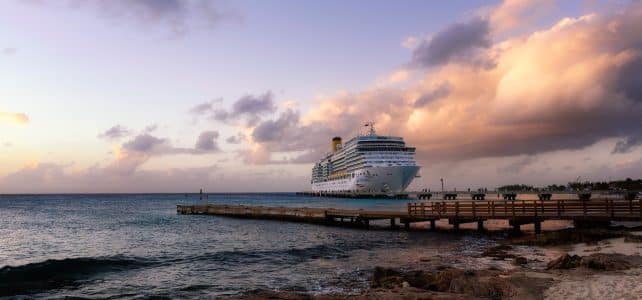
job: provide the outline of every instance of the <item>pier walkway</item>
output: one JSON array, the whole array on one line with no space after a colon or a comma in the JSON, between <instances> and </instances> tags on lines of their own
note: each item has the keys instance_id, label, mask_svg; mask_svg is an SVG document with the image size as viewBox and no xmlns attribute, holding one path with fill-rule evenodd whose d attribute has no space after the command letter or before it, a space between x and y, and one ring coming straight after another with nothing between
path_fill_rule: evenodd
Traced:
<instances>
[{"instance_id":1,"label":"pier walkway","mask_svg":"<svg viewBox=\"0 0 642 300\"><path fill-rule=\"evenodd\" d=\"M390 227L397 228L397 220L408 230L411 223L422 222L430 222L430 228L435 229L435 220L446 219L457 231L460 224L476 222L479 230L483 230L484 221L492 219L508 220L510 225L516 230L520 230L520 225L534 223L536 233L541 232L541 222L548 220L572 220L578 226L602 224L608 224L612 221L642 221L642 207L639 199L594 199L588 200L567 199L563 200L498 200L476 201L465 200L449 201L427 201L407 204L407 211L388 211L353 209L279 207L233 205L177 205L177 214L203 214L242 218L267 219L345 226L354 226L368 228L371 220L390 220Z\"/></svg>"}]
</instances>

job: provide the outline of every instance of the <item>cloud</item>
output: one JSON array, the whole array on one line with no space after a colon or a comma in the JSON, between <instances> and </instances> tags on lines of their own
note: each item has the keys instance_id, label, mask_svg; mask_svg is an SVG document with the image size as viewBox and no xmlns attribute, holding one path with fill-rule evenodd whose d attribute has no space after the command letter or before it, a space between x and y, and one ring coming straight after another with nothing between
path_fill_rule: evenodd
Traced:
<instances>
[{"instance_id":1,"label":"cloud","mask_svg":"<svg viewBox=\"0 0 642 300\"><path fill-rule=\"evenodd\" d=\"M237 19L238 15L234 12L221 1L187 0L110 0L88 1L70 1L65 2L49 1L39 1L40 6L45 7L60 5L85 10L93 10L103 18L130 21L148 27L155 26L167 31L172 37L180 37L193 30L200 30L214 28L225 19Z\"/></svg>"},{"instance_id":2,"label":"cloud","mask_svg":"<svg viewBox=\"0 0 642 300\"><path fill-rule=\"evenodd\" d=\"M201 103L196 105L189 110L189 113L196 115L201 115L208 114L214 111L216 105L222 102L224 100L221 98L217 98L212 100Z\"/></svg>"},{"instance_id":3,"label":"cloud","mask_svg":"<svg viewBox=\"0 0 642 300\"><path fill-rule=\"evenodd\" d=\"M236 100L229 111L216 106L222 101L219 99L198 104L190 109L189 112L196 116L204 116L210 119L220 121L235 121L243 117L248 125L254 125L260 121L262 117L274 113L277 109L273 99L273 95L271 91L266 91L265 93L258 95L245 95Z\"/></svg>"},{"instance_id":4,"label":"cloud","mask_svg":"<svg viewBox=\"0 0 642 300\"><path fill-rule=\"evenodd\" d=\"M454 24L439 32L429 39L423 41L413 50L412 59L409 65L419 67L429 67L438 66L453 62L460 62L464 61L476 64L489 65L493 63L484 59L479 56L477 51L485 49L492 45L490 34L490 26L488 20L477 17L467 22Z\"/></svg>"},{"instance_id":5,"label":"cloud","mask_svg":"<svg viewBox=\"0 0 642 300\"><path fill-rule=\"evenodd\" d=\"M405 38L401 45L402 45L402 47L409 49L413 49L417 47L422 39L412 36L409 37Z\"/></svg>"},{"instance_id":6,"label":"cloud","mask_svg":"<svg viewBox=\"0 0 642 300\"><path fill-rule=\"evenodd\" d=\"M211 152L215 152L220 150L215 140L219 137L219 133L216 131L203 131L199 136L194 148L195 150L205 152L203 153Z\"/></svg>"},{"instance_id":7,"label":"cloud","mask_svg":"<svg viewBox=\"0 0 642 300\"><path fill-rule=\"evenodd\" d=\"M238 144L242 143L245 139L245 135L241 132L240 132L236 134L238 135L233 136L229 136L226 140L227 143L230 144Z\"/></svg>"},{"instance_id":8,"label":"cloud","mask_svg":"<svg viewBox=\"0 0 642 300\"><path fill-rule=\"evenodd\" d=\"M123 126L119 125L115 125L104 132L98 135L99 138L111 141L120 139L127 136L131 134L131 131Z\"/></svg>"},{"instance_id":9,"label":"cloud","mask_svg":"<svg viewBox=\"0 0 642 300\"><path fill-rule=\"evenodd\" d=\"M617 74L617 77L616 81L618 86L617 87L626 97L633 100L642 102L642 56L638 52L633 60L623 65ZM639 51L641 47L635 49Z\"/></svg>"},{"instance_id":10,"label":"cloud","mask_svg":"<svg viewBox=\"0 0 642 300\"><path fill-rule=\"evenodd\" d=\"M202 188L216 184L213 176L218 169L216 165L197 168L171 168L164 170L143 170L131 171L132 166L124 166L127 162L120 161L121 166L110 165L103 167L96 165L85 168L73 168L74 164L40 163L33 166L28 166L0 178L0 191L7 193L62 193L77 192L81 193L114 192L194 192ZM133 164L135 168L139 165Z\"/></svg>"},{"instance_id":11,"label":"cloud","mask_svg":"<svg viewBox=\"0 0 642 300\"><path fill-rule=\"evenodd\" d=\"M171 152L175 150L170 144L168 139L159 138L147 133L138 135L131 140L128 141L122 145L122 148L127 151L145 153L154 153L158 154Z\"/></svg>"},{"instance_id":12,"label":"cloud","mask_svg":"<svg viewBox=\"0 0 642 300\"><path fill-rule=\"evenodd\" d=\"M613 150L612 151L613 154L617 154L628 153L632 152L633 148L637 146L642 145L642 135L637 135L639 136L632 136L628 137L623 140L617 142Z\"/></svg>"},{"instance_id":13,"label":"cloud","mask_svg":"<svg viewBox=\"0 0 642 300\"><path fill-rule=\"evenodd\" d=\"M121 146L115 150L115 159L103 168L110 173L121 176L134 174L145 163L153 157L182 154L198 155L216 153L220 151L216 140L219 135L217 131L203 131L198 137L193 148L175 147L169 139L155 136L145 130L143 133L139 134L125 142Z\"/></svg>"},{"instance_id":14,"label":"cloud","mask_svg":"<svg viewBox=\"0 0 642 300\"><path fill-rule=\"evenodd\" d=\"M604 139L622 137L637 141L642 135L642 97L638 83L642 69L642 31L635 30L642 27L642 3L637 2L617 11L562 19L552 26L513 38L490 42L486 21L478 18L451 26L420 46L413 58L423 66L442 64L439 68L426 68L422 77L401 88L373 88L357 92L343 92L322 99L304 115L285 111L278 118L258 123L252 134L251 150L246 153L254 156L253 162L272 162L276 154L287 150L302 152L327 151L329 138L336 135L350 137L357 134L365 121L376 120L379 133L403 136L410 145L417 147L419 163L426 165L436 162L538 154L552 151L582 149ZM494 68L480 68L463 56L471 51L480 57L493 57ZM629 143L623 141L616 152L622 151ZM454 37L470 37L459 41ZM442 49L454 50L445 53Z\"/></svg>"},{"instance_id":15,"label":"cloud","mask_svg":"<svg viewBox=\"0 0 642 300\"><path fill-rule=\"evenodd\" d=\"M240 167L230 170L223 169L215 164L200 167L170 168L156 170L152 169L138 169L134 172L121 172L126 168L116 169L111 165L105 166L94 165L86 168L79 168L72 163L63 164L59 163L40 163L20 169L5 176L0 176L0 193L111 193L115 192L126 193L170 192L189 193L198 192L201 188L206 192L232 192L236 191L251 192L280 192L304 189L308 181L305 177L290 170L285 166L277 169L273 168L268 169L256 166L251 169Z\"/></svg>"},{"instance_id":16,"label":"cloud","mask_svg":"<svg viewBox=\"0 0 642 300\"><path fill-rule=\"evenodd\" d=\"M8 48L4 48L0 49L0 54L7 55L12 55L16 53L17 51L17 49L16 48L6 47Z\"/></svg>"},{"instance_id":17,"label":"cloud","mask_svg":"<svg viewBox=\"0 0 642 300\"><path fill-rule=\"evenodd\" d=\"M401 69L403 70L400 70L396 71L389 75L388 80L388 82L393 84L405 81L408 79L410 74L409 73L407 70Z\"/></svg>"},{"instance_id":18,"label":"cloud","mask_svg":"<svg viewBox=\"0 0 642 300\"><path fill-rule=\"evenodd\" d=\"M20 125L29 123L29 119L27 115L23 113L16 113L0 111L0 123L4 123L2 122L13 124L18 124Z\"/></svg>"},{"instance_id":19,"label":"cloud","mask_svg":"<svg viewBox=\"0 0 642 300\"><path fill-rule=\"evenodd\" d=\"M147 126L143 129L143 132L147 133L151 133L157 130L155 129L158 129L158 125L156 124L152 124Z\"/></svg>"},{"instance_id":20,"label":"cloud","mask_svg":"<svg viewBox=\"0 0 642 300\"><path fill-rule=\"evenodd\" d=\"M131 175L135 173L139 168L151 158L151 155L147 153L143 153L128 151L122 151L117 154L114 160L109 163L104 169L105 172L110 175L125 176Z\"/></svg>"},{"instance_id":21,"label":"cloud","mask_svg":"<svg viewBox=\"0 0 642 300\"><path fill-rule=\"evenodd\" d=\"M257 125L252 134L254 141L260 142L265 142L282 141L285 136L286 129L290 128L298 123L299 119L299 113L292 110L287 110L281 114L278 119L274 120L267 120L262 122Z\"/></svg>"},{"instance_id":22,"label":"cloud","mask_svg":"<svg viewBox=\"0 0 642 300\"><path fill-rule=\"evenodd\" d=\"M227 120L230 116L230 114L226 111L223 109L216 109L212 111L211 118L218 121L223 121Z\"/></svg>"},{"instance_id":23,"label":"cloud","mask_svg":"<svg viewBox=\"0 0 642 300\"><path fill-rule=\"evenodd\" d=\"M532 156L526 156L524 157L519 159L497 169L498 173L503 173L516 174L521 172L527 167L531 165L537 161L536 157Z\"/></svg>"},{"instance_id":24,"label":"cloud","mask_svg":"<svg viewBox=\"0 0 642 300\"><path fill-rule=\"evenodd\" d=\"M247 95L242 97L235 102L232 109L232 114L235 115L249 114L252 115L264 113L270 113L276 111L276 106L274 105L272 93L269 91L259 96Z\"/></svg>"},{"instance_id":25,"label":"cloud","mask_svg":"<svg viewBox=\"0 0 642 300\"><path fill-rule=\"evenodd\" d=\"M414 103L415 107L422 107L435 100L448 96L450 90L450 86L448 82L444 82L436 87L436 88L428 92L421 95Z\"/></svg>"},{"instance_id":26,"label":"cloud","mask_svg":"<svg viewBox=\"0 0 642 300\"><path fill-rule=\"evenodd\" d=\"M220 151L216 141L219 135L218 131L203 131L198 137L193 148L174 147L169 139L157 137L149 133L143 133L138 135L122 144L121 148L126 156L132 154L147 156L159 155L182 154L203 154L212 153Z\"/></svg>"},{"instance_id":27,"label":"cloud","mask_svg":"<svg viewBox=\"0 0 642 300\"><path fill-rule=\"evenodd\" d=\"M500 33L515 31L517 29L521 29L537 20L537 19L547 15L555 6L554 0L505 0L493 9L489 15L490 22L493 32Z\"/></svg>"},{"instance_id":28,"label":"cloud","mask_svg":"<svg viewBox=\"0 0 642 300\"><path fill-rule=\"evenodd\" d=\"M316 123L311 126L302 123L300 113L292 109L285 109L274 119L261 121L252 128L249 141L250 149L239 152L246 163L257 164L309 163L318 159L322 153L327 152L330 144L329 136L333 136L336 132L324 124ZM273 153L289 153L288 157L275 158ZM328 137L327 141L324 137Z\"/></svg>"}]
</instances>

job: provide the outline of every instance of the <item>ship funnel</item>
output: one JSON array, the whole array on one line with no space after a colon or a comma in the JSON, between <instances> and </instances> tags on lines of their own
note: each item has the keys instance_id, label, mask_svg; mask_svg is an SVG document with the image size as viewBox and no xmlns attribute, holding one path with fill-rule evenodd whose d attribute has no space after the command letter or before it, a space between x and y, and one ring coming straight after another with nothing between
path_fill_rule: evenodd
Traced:
<instances>
[{"instance_id":1,"label":"ship funnel","mask_svg":"<svg viewBox=\"0 0 642 300\"><path fill-rule=\"evenodd\" d=\"M334 137L332 140L332 149L333 153L340 149L342 145L342 141L341 137Z\"/></svg>"}]
</instances>

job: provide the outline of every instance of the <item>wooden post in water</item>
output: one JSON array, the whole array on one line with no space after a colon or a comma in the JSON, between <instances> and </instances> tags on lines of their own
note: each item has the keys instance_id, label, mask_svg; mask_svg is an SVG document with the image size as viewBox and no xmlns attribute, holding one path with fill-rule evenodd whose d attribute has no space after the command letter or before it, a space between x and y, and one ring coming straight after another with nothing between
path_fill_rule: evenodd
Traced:
<instances>
[{"instance_id":1,"label":"wooden post in water","mask_svg":"<svg viewBox=\"0 0 642 300\"><path fill-rule=\"evenodd\" d=\"M477 217L476 216L476 208L475 201L473 201L472 204L472 210L473 218Z\"/></svg>"}]
</instances>

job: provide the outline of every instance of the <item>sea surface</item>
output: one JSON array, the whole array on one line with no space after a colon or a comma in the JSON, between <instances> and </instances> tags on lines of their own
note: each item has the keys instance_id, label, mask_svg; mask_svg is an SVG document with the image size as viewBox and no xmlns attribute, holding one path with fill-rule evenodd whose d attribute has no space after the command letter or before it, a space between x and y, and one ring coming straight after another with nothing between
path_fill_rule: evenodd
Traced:
<instances>
[{"instance_id":1,"label":"sea surface","mask_svg":"<svg viewBox=\"0 0 642 300\"><path fill-rule=\"evenodd\" d=\"M422 258L449 253L462 256L475 255L494 241L482 235L415 231L408 232L378 229L366 230L264 220L251 220L199 215L177 215L175 205L204 203L196 195L174 194L107 194L103 195L0 195L0 297L15 297L19 295L36 298L62 298L67 296L88 298L135 299L153 297L180 298L198 298L241 294L258 290L290 290L314 293L356 293L368 286L367 279L375 266L396 267L410 265ZM383 199L346 199L310 197L279 193L275 194L209 194L207 203L246 204L273 206L351 208L404 210L407 200Z\"/></svg>"}]
</instances>

